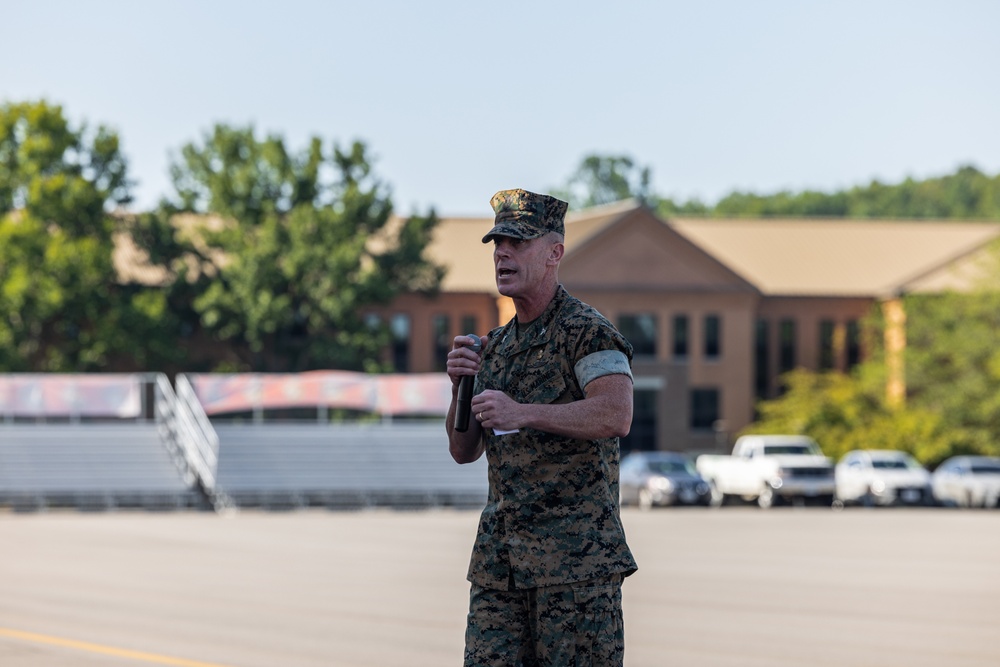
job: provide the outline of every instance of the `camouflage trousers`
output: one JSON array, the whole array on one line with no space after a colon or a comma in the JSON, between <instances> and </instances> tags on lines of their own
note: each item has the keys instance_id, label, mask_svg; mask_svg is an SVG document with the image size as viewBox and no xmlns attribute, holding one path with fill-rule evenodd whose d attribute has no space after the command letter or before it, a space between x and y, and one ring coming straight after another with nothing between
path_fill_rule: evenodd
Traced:
<instances>
[{"instance_id":1,"label":"camouflage trousers","mask_svg":"<svg viewBox=\"0 0 1000 667\"><path fill-rule=\"evenodd\" d=\"M614 575L575 584L551 586L524 590L494 590L472 585L466 637L465 667L622 667L624 652L624 633L621 602L621 575Z\"/></svg>"}]
</instances>

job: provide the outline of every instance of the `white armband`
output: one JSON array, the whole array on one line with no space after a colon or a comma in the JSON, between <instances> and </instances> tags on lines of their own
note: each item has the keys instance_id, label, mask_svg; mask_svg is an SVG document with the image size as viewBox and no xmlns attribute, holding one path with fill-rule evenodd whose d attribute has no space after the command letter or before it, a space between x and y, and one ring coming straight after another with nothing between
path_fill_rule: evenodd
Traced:
<instances>
[{"instance_id":1,"label":"white armband","mask_svg":"<svg viewBox=\"0 0 1000 667\"><path fill-rule=\"evenodd\" d=\"M590 354L578 362L573 369L580 387L585 387L593 380L606 375L619 374L627 375L631 380L632 374L626 354L619 350L604 350Z\"/></svg>"}]
</instances>

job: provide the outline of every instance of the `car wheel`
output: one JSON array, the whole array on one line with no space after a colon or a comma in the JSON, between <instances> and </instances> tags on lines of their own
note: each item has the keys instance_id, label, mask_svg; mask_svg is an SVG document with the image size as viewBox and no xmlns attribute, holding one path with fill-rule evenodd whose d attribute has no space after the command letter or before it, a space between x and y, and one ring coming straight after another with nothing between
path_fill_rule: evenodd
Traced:
<instances>
[{"instance_id":1,"label":"car wheel","mask_svg":"<svg viewBox=\"0 0 1000 667\"><path fill-rule=\"evenodd\" d=\"M776 496L773 489L770 485L765 483L762 488L758 496L757 501L758 506L763 509L768 509L774 506L776 501Z\"/></svg>"},{"instance_id":2,"label":"car wheel","mask_svg":"<svg viewBox=\"0 0 1000 667\"><path fill-rule=\"evenodd\" d=\"M649 510L654 506L652 492L648 489L644 488L639 490L638 499L638 504L640 509L645 511Z\"/></svg>"},{"instance_id":3,"label":"car wheel","mask_svg":"<svg viewBox=\"0 0 1000 667\"><path fill-rule=\"evenodd\" d=\"M718 488L717 484L713 481L709 483L710 492L707 504L711 507L716 508L723 506L725 503L725 495Z\"/></svg>"}]
</instances>

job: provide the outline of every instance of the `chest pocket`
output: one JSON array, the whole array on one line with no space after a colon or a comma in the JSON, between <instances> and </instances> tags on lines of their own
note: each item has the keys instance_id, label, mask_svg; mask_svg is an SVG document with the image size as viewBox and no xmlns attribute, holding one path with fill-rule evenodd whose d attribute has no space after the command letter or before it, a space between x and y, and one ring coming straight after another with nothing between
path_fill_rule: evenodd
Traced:
<instances>
[{"instance_id":1,"label":"chest pocket","mask_svg":"<svg viewBox=\"0 0 1000 667\"><path fill-rule=\"evenodd\" d=\"M536 375L532 379L536 381L526 389L520 402L541 404L564 403L572 401L572 397L569 393L564 379L560 373L550 370L544 375Z\"/></svg>"}]
</instances>

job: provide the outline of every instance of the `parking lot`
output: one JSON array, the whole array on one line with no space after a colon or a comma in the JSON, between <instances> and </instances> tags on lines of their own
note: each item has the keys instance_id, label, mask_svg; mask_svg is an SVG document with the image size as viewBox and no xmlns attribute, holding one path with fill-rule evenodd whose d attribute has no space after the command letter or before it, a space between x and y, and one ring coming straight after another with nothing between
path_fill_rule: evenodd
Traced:
<instances>
[{"instance_id":1,"label":"parking lot","mask_svg":"<svg viewBox=\"0 0 1000 667\"><path fill-rule=\"evenodd\" d=\"M469 511L435 510L406 512L404 511L241 513L226 516L189 512L0 514L0 664L10 667L183 665L189 667L348 667L443 666L460 664L468 590L464 577L479 514ZM789 667L881 665L983 667L1000 665L1000 512L938 509L786 508L764 511L751 507L624 510L624 523L641 570L625 583L626 663L629 667L680 666L715 667Z\"/></svg>"}]
</instances>

